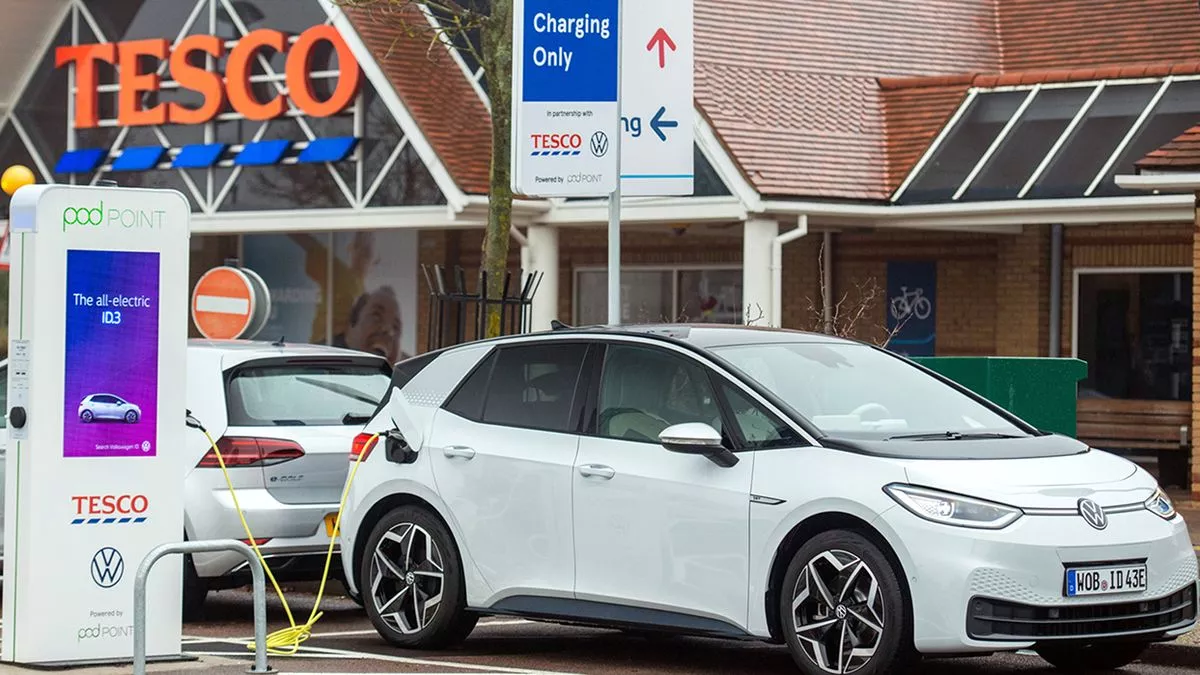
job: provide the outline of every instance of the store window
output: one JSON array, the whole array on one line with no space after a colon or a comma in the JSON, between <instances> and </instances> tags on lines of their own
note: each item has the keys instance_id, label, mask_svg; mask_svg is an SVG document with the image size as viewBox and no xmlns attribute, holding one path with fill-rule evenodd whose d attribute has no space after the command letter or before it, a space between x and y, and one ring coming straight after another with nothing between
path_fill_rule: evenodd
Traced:
<instances>
[{"instance_id":1,"label":"store window","mask_svg":"<svg viewBox=\"0 0 1200 675\"><path fill-rule=\"evenodd\" d=\"M622 298L621 319L623 323L691 322L734 324L745 323L742 295L742 268L653 267L625 269L621 273ZM607 271L602 269L586 269L576 271L575 322L585 325L607 323ZM758 308L752 308L751 319L759 312Z\"/></svg>"},{"instance_id":2,"label":"store window","mask_svg":"<svg viewBox=\"0 0 1200 675\"><path fill-rule=\"evenodd\" d=\"M1079 386L1080 398L1190 401L1191 383L1191 348L1192 274L1187 272L1148 270L1114 273L1080 273L1077 278L1077 356L1088 363L1088 376Z\"/></svg>"}]
</instances>

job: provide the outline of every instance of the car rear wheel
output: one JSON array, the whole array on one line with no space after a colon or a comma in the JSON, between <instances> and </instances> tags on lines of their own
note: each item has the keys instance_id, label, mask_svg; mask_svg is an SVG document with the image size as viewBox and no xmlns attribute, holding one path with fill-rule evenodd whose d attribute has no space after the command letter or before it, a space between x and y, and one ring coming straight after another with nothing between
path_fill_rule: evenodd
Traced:
<instances>
[{"instance_id":1,"label":"car rear wheel","mask_svg":"<svg viewBox=\"0 0 1200 675\"><path fill-rule=\"evenodd\" d=\"M1042 658L1059 670L1070 673L1090 673L1116 670L1132 663L1139 658L1149 645L1144 642L1115 641L1115 642L1083 643L1053 643L1036 646L1035 650Z\"/></svg>"},{"instance_id":2,"label":"car rear wheel","mask_svg":"<svg viewBox=\"0 0 1200 675\"><path fill-rule=\"evenodd\" d=\"M377 523L368 539L361 564L359 585L367 614L382 637L392 644L406 648L437 649L454 646L466 638L475 626L479 616L466 610L466 591L457 547L446 527L423 507L405 506L391 511Z\"/></svg>"},{"instance_id":3,"label":"car rear wheel","mask_svg":"<svg viewBox=\"0 0 1200 675\"><path fill-rule=\"evenodd\" d=\"M914 659L903 592L895 570L877 546L865 537L853 531L837 530L819 534L804 544L793 558L785 576L780 599L781 623L790 652L801 670L810 675L829 673L856 673L860 675L878 675L901 672Z\"/></svg>"},{"instance_id":4,"label":"car rear wheel","mask_svg":"<svg viewBox=\"0 0 1200 675\"><path fill-rule=\"evenodd\" d=\"M182 601L182 617L184 622L191 622L198 621L204 618L204 609L209 589L207 582L199 577L195 569L191 555L184 555L183 568Z\"/></svg>"}]
</instances>

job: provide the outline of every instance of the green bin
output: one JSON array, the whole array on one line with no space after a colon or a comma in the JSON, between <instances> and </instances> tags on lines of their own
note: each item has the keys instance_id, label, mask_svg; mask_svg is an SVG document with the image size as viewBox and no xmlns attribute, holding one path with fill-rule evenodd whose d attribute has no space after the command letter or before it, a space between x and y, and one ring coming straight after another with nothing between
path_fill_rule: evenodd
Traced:
<instances>
[{"instance_id":1,"label":"green bin","mask_svg":"<svg viewBox=\"0 0 1200 675\"><path fill-rule=\"evenodd\" d=\"M1008 357L909 357L913 361L950 379L984 397L1041 430L1076 437L1077 383L1087 376L1087 364L1083 360L1067 358Z\"/></svg>"}]
</instances>

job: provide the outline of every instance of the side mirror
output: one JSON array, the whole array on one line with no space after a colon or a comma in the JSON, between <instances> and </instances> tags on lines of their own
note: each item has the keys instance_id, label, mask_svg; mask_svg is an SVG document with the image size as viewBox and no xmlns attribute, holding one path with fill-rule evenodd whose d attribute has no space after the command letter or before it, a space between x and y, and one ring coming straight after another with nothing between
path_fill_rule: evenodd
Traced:
<instances>
[{"instance_id":1,"label":"side mirror","mask_svg":"<svg viewBox=\"0 0 1200 675\"><path fill-rule=\"evenodd\" d=\"M684 423L668 427L660 433L659 440L665 449L676 453L704 455L719 466L726 468L736 465L739 461L736 455L724 447L721 434L708 424L702 423Z\"/></svg>"}]
</instances>

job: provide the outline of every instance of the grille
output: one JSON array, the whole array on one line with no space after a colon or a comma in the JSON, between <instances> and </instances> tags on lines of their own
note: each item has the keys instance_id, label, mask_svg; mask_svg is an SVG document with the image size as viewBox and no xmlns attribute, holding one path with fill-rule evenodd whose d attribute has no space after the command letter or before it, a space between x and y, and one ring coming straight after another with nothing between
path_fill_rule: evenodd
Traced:
<instances>
[{"instance_id":1,"label":"grille","mask_svg":"<svg viewBox=\"0 0 1200 675\"><path fill-rule=\"evenodd\" d=\"M1144 633L1159 633L1190 625L1197 617L1197 591L1194 583L1168 596L1157 599L1105 604L1044 607L977 597L970 600L967 617L967 633L973 639L990 640L1073 639Z\"/></svg>"}]
</instances>

